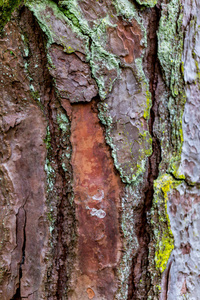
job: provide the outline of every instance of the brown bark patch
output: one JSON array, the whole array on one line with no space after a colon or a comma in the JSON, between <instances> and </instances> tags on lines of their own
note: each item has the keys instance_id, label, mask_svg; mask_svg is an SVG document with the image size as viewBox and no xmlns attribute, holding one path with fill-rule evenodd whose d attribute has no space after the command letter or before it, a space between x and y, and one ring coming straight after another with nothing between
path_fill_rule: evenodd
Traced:
<instances>
[{"instance_id":1,"label":"brown bark patch","mask_svg":"<svg viewBox=\"0 0 200 300\"><path fill-rule=\"evenodd\" d=\"M187 244L182 243L181 246L182 253L183 255L188 254L190 254L191 250L191 245L189 243L185 243Z\"/></svg>"},{"instance_id":2,"label":"brown bark patch","mask_svg":"<svg viewBox=\"0 0 200 300\"><path fill-rule=\"evenodd\" d=\"M72 54L67 54L63 52L63 48L58 46L53 45L50 49L49 53L50 53L53 64L53 67L49 69L51 74L56 80L56 85L58 90L62 97L69 99L71 103L83 101L90 102L97 94L97 86L95 80L91 77L91 73L89 64L85 62L85 56L80 54L70 53Z\"/></svg>"},{"instance_id":3,"label":"brown bark patch","mask_svg":"<svg viewBox=\"0 0 200 300\"><path fill-rule=\"evenodd\" d=\"M74 199L76 206L76 215L78 222L78 261L79 269L82 275L77 281L83 283L83 276L87 276L92 282L99 295L106 296L108 300L113 298L117 285L115 273L115 269L119 260L121 245L119 227L119 217L120 195L122 188L121 180L115 170L108 146L106 144L103 129L100 124L98 117L98 113L94 102L86 104L76 104L72 106L71 117L71 141L73 152L71 161L74 175ZM85 295L91 296L92 292L87 285L82 284ZM63 100L63 106L67 108L69 106L64 104Z\"/></svg>"},{"instance_id":4,"label":"brown bark patch","mask_svg":"<svg viewBox=\"0 0 200 300\"><path fill-rule=\"evenodd\" d=\"M121 18L120 17L117 23L117 27L113 28L109 27L108 30L109 40L109 44L108 48L115 54L123 57L126 63L131 63L137 58L141 56L141 52L143 47L141 46L140 42L142 38L142 33L140 27L135 19L132 19L131 23L126 21Z\"/></svg>"}]
</instances>

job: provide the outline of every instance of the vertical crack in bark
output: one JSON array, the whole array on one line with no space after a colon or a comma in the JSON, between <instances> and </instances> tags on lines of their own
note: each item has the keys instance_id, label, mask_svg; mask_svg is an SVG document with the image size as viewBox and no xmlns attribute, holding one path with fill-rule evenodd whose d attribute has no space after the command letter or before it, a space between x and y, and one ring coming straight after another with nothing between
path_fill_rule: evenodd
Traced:
<instances>
[{"instance_id":1,"label":"vertical crack in bark","mask_svg":"<svg viewBox=\"0 0 200 300\"><path fill-rule=\"evenodd\" d=\"M25 261L25 256L26 250L25 252L26 246L26 211L24 207L26 203L27 200L26 200L23 206L19 208L19 210L16 216L16 226L17 236L16 234L17 243L18 245L18 234L19 230L22 230L19 228L19 224L23 223L23 241L21 253L22 253L22 257L19 268L19 285L17 289L15 294L11 300L20 300L22 299L21 292L21 287L22 271L22 267ZM23 218L23 222L22 220Z\"/></svg>"},{"instance_id":2,"label":"vertical crack in bark","mask_svg":"<svg viewBox=\"0 0 200 300\"><path fill-rule=\"evenodd\" d=\"M51 139L50 161L54 162L56 169L56 180L55 187L57 198L57 219L55 225L55 233L57 241L54 251L55 266L57 274L57 281L56 296L58 300L64 299L67 295L69 285L70 271L73 265L72 260L74 259L75 245L74 231L71 227L75 228L75 208L73 203L70 203L73 193L71 184L72 180L72 169L69 161L68 160L67 171L63 169L61 158L66 149L65 141L63 141L63 136L62 131L59 127L57 121L58 108L65 114L64 110L61 108L57 98L50 74L48 74L49 80L48 87L50 87L49 97L50 99L46 107L46 112L49 124ZM68 134L65 132L64 138L67 142L68 147L71 149L71 145ZM66 269L66 265L68 265L68 269ZM47 73L44 77L47 78Z\"/></svg>"},{"instance_id":3,"label":"vertical crack in bark","mask_svg":"<svg viewBox=\"0 0 200 300\"><path fill-rule=\"evenodd\" d=\"M76 242L75 223L75 208L71 200L73 194L71 182L72 182L72 171L69 158L67 162L67 170L64 170L62 164L62 155L71 150L71 146L69 138L71 132L63 133L58 123L58 113L66 114L61 105L55 89L53 79L48 69L48 63L46 45L46 38L33 14L26 7L21 8L20 23L20 27L22 32L25 37L26 44L29 49L29 54L26 60L28 67L28 74L31 79L31 84L33 84L36 92L40 98L39 103L33 92L33 97L42 110L46 118L49 127L51 139L51 144L48 150L47 157L56 175L54 185L53 191L48 193L47 205L51 205L53 224L49 224L53 227L52 238L52 247L50 256L51 264L49 267L47 276L48 280L46 284L47 299L51 299L52 295L58 299L65 299L67 296L69 278L73 267L73 262L75 255ZM33 68L36 60L39 68Z\"/></svg>"},{"instance_id":4,"label":"vertical crack in bark","mask_svg":"<svg viewBox=\"0 0 200 300\"><path fill-rule=\"evenodd\" d=\"M160 143L154 132L153 128L155 119L158 113L158 105L155 94L158 80L158 74L160 71L157 55L157 30L159 25L160 11L158 6L151 9L149 23L148 43L149 47L147 57L145 58L147 62L147 71L149 78L149 89L151 93L152 105L150 112L149 125L149 131L152 137L152 154L149 158L148 163L148 172L146 184L143 190L144 195L143 206L140 212L140 219L136 226L136 232L139 244L139 250L137 254L133 259L132 267L132 271L130 275L129 284L128 300L139 299L147 299L151 284L150 279L150 275L148 272L148 259L151 230L150 224L148 218L152 205L154 190L153 185L159 174L159 165L161 161L161 148Z\"/></svg>"},{"instance_id":5,"label":"vertical crack in bark","mask_svg":"<svg viewBox=\"0 0 200 300\"><path fill-rule=\"evenodd\" d=\"M161 292L159 300L167 300L168 288L169 288L170 280L170 271L172 263L172 260L168 262L168 265L163 274L161 284Z\"/></svg>"},{"instance_id":6,"label":"vertical crack in bark","mask_svg":"<svg viewBox=\"0 0 200 300\"><path fill-rule=\"evenodd\" d=\"M58 274L57 287L57 294L56 292L57 299L63 299L63 297L66 297L68 288L69 272L66 268L66 261L69 260L69 255L72 254L67 244L68 236L67 238L66 234L69 230L64 226L68 224L69 220L68 221L69 216L73 216L75 214L71 210L75 209L70 203L70 199L72 196L72 192L71 187L68 183L72 180L71 176L72 172L70 164L68 166L68 170L66 173L63 169L62 164L60 158L61 152L60 154L61 149L59 149L56 139L55 140L56 132L55 125L53 120L51 104L52 105L54 104L50 102L49 109L49 114L50 112L49 119L51 124L50 129L52 141L53 153L55 153L54 158L56 162L58 170L57 171L60 178L59 189L58 191L60 198L57 209L58 209L57 214L56 229L57 227L57 235L56 258L56 266Z\"/></svg>"}]
</instances>

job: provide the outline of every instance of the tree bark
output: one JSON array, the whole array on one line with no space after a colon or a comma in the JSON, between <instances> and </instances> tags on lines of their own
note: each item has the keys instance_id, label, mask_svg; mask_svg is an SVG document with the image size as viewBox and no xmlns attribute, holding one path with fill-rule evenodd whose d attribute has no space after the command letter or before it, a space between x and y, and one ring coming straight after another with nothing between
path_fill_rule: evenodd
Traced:
<instances>
[{"instance_id":1,"label":"tree bark","mask_svg":"<svg viewBox=\"0 0 200 300\"><path fill-rule=\"evenodd\" d=\"M78 299L121 300L146 299L151 300L200 299L200 189L200 128L199 124L200 78L200 5L197 0L70 0L25 0L3 0L0 4L0 140L0 291L0 300Z\"/></svg>"}]
</instances>

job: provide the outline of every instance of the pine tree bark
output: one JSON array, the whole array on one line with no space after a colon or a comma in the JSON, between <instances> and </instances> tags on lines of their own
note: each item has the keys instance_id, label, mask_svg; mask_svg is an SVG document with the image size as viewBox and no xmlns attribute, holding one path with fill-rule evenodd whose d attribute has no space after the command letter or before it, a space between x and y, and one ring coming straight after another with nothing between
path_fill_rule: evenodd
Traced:
<instances>
[{"instance_id":1,"label":"pine tree bark","mask_svg":"<svg viewBox=\"0 0 200 300\"><path fill-rule=\"evenodd\" d=\"M93 299L110 300L158 299L162 300L187 299L200 299L200 226L199 222L200 212L200 128L199 124L200 78L199 72L200 52L200 5L197 0L70 0L28 0L24 1L3 0L0 4L0 140L0 299L59 300Z\"/></svg>"}]
</instances>

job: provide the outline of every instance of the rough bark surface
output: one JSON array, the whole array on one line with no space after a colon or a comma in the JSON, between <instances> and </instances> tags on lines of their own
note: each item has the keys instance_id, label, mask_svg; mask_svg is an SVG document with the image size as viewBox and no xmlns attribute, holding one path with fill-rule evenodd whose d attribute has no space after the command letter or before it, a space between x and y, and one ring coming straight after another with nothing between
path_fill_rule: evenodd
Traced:
<instances>
[{"instance_id":1,"label":"rough bark surface","mask_svg":"<svg viewBox=\"0 0 200 300\"><path fill-rule=\"evenodd\" d=\"M68 0L53 1L46 0L3 0L0 4L0 208L0 299L5 300L62 300L90 299L107 300L149 300L200 299L200 170L200 119L198 106L200 99L200 2L189 0Z\"/></svg>"}]
</instances>

